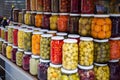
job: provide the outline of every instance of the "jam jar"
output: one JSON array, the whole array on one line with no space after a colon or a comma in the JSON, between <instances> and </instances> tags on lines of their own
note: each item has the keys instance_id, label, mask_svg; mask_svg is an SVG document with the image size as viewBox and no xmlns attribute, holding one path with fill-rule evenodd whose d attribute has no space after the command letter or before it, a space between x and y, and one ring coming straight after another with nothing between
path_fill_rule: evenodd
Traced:
<instances>
[{"instance_id":1,"label":"jam jar","mask_svg":"<svg viewBox=\"0 0 120 80\"><path fill-rule=\"evenodd\" d=\"M92 21L91 30L91 34L93 38L103 39L107 39L111 37L111 35L112 23L109 17L109 15L95 15L93 20Z\"/></svg>"},{"instance_id":2,"label":"jam jar","mask_svg":"<svg viewBox=\"0 0 120 80\"><path fill-rule=\"evenodd\" d=\"M26 14L24 16L24 22L26 25L30 25L31 23L31 16L30 18L31 14L31 11L26 11Z\"/></svg>"},{"instance_id":3,"label":"jam jar","mask_svg":"<svg viewBox=\"0 0 120 80\"><path fill-rule=\"evenodd\" d=\"M50 55L51 57L50 56L51 63L56 64L62 64L62 51L63 41L64 37L56 36L52 37L52 38L50 46Z\"/></svg>"},{"instance_id":4,"label":"jam jar","mask_svg":"<svg viewBox=\"0 0 120 80\"><path fill-rule=\"evenodd\" d=\"M94 62L101 63L107 63L109 61L110 57L110 45L108 41L108 39L102 40L100 40L94 39Z\"/></svg>"},{"instance_id":5,"label":"jam jar","mask_svg":"<svg viewBox=\"0 0 120 80\"><path fill-rule=\"evenodd\" d=\"M55 13L58 13L59 11L59 0L51 0L51 11Z\"/></svg>"},{"instance_id":6,"label":"jam jar","mask_svg":"<svg viewBox=\"0 0 120 80\"><path fill-rule=\"evenodd\" d=\"M83 66L89 66L93 64L94 50L93 38L89 37L82 37L80 38L79 49L79 64Z\"/></svg>"},{"instance_id":7,"label":"jam jar","mask_svg":"<svg viewBox=\"0 0 120 80\"><path fill-rule=\"evenodd\" d=\"M61 80L81 80L79 78L78 69L71 70L67 70L63 68L61 68ZM70 66L70 65L69 64L69 66Z\"/></svg>"},{"instance_id":8,"label":"jam jar","mask_svg":"<svg viewBox=\"0 0 120 80\"><path fill-rule=\"evenodd\" d=\"M13 13L13 20L14 22L18 22L18 17L20 10L16 8L14 8Z\"/></svg>"},{"instance_id":9,"label":"jam jar","mask_svg":"<svg viewBox=\"0 0 120 80\"><path fill-rule=\"evenodd\" d=\"M62 36L66 39L68 35L68 33L60 32L56 33L57 36Z\"/></svg>"},{"instance_id":10,"label":"jam jar","mask_svg":"<svg viewBox=\"0 0 120 80\"><path fill-rule=\"evenodd\" d=\"M94 63L95 67L94 65L95 78L95 80L111 80L109 79L110 77L110 73L109 68L107 64L102 64Z\"/></svg>"},{"instance_id":11,"label":"jam jar","mask_svg":"<svg viewBox=\"0 0 120 80\"><path fill-rule=\"evenodd\" d=\"M23 61L22 57L23 59L24 50L20 49L19 48L16 54L16 65L20 66L21 68L22 64L22 59Z\"/></svg>"},{"instance_id":12,"label":"jam jar","mask_svg":"<svg viewBox=\"0 0 120 80\"><path fill-rule=\"evenodd\" d=\"M51 35L56 36L57 31L51 30L47 31L48 34L53 34Z\"/></svg>"},{"instance_id":13,"label":"jam jar","mask_svg":"<svg viewBox=\"0 0 120 80\"><path fill-rule=\"evenodd\" d=\"M77 68L78 64L78 47L77 40L73 39L64 39L64 42L62 48L62 64L63 68L69 70L73 70ZM73 66L73 64L74 64L74 65Z\"/></svg>"},{"instance_id":14,"label":"jam jar","mask_svg":"<svg viewBox=\"0 0 120 80\"><path fill-rule=\"evenodd\" d=\"M3 45L4 40L0 38L0 53L2 53L2 43Z\"/></svg>"},{"instance_id":15,"label":"jam jar","mask_svg":"<svg viewBox=\"0 0 120 80\"><path fill-rule=\"evenodd\" d=\"M31 10L30 1L32 0L26 0L25 4L26 2L26 10L29 11Z\"/></svg>"},{"instance_id":16,"label":"jam jar","mask_svg":"<svg viewBox=\"0 0 120 80\"><path fill-rule=\"evenodd\" d=\"M43 0L37 0L36 3L37 1L36 6L36 10L42 12L43 10Z\"/></svg>"},{"instance_id":17,"label":"jam jar","mask_svg":"<svg viewBox=\"0 0 120 80\"><path fill-rule=\"evenodd\" d=\"M30 59L29 70L30 74L34 75L34 76L38 74L38 69L37 71L38 67L39 61L40 56L32 55Z\"/></svg>"},{"instance_id":18,"label":"jam jar","mask_svg":"<svg viewBox=\"0 0 120 80\"><path fill-rule=\"evenodd\" d=\"M31 8L32 11L36 11L36 6L37 0L30 0Z\"/></svg>"},{"instance_id":19,"label":"jam jar","mask_svg":"<svg viewBox=\"0 0 120 80\"><path fill-rule=\"evenodd\" d=\"M79 20L79 30L78 31L81 36L91 36L91 27L92 21L93 17L92 19L93 15L91 14L82 14L80 19Z\"/></svg>"},{"instance_id":20,"label":"jam jar","mask_svg":"<svg viewBox=\"0 0 120 80\"><path fill-rule=\"evenodd\" d=\"M32 53L30 52L24 52L22 63L22 65L23 63L22 68L27 71L29 70L29 63L31 56Z\"/></svg>"},{"instance_id":21,"label":"jam jar","mask_svg":"<svg viewBox=\"0 0 120 80\"><path fill-rule=\"evenodd\" d=\"M6 28L4 37L5 41L8 41L8 30Z\"/></svg>"},{"instance_id":22,"label":"jam jar","mask_svg":"<svg viewBox=\"0 0 120 80\"><path fill-rule=\"evenodd\" d=\"M41 34L40 47L40 55L42 59L49 60L50 58L50 45L52 34L43 34L42 36Z\"/></svg>"},{"instance_id":23,"label":"jam jar","mask_svg":"<svg viewBox=\"0 0 120 80\"><path fill-rule=\"evenodd\" d=\"M35 20L36 12L34 11L32 11L31 14L30 18L31 16L31 26L35 26Z\"/></svg>"},{"instance_id":24,"label":"jam jar","mask_svg":"<svg viewBox=\"0 0 120 80\"><path fill-rule=\"evenodd\" d=\"M40 62L38 66L38 79L41 80L47 80L47 72L49 65L50 60L46 60L40 59Z\"/></svg>"},{"instance_id":25,"label":"jam jar","mask_svg":"<svg viewBox=\"0 0 120 80\"><path fill-rule=\"evenodd\" d=\"M79 44L80 40L80 35L74 34L70 34L69 33L68 38L72 39L76 39Z\"/></svg>"},{"instance_id":26,"label":"jam jar","mask_svg":"<svg viewBox=\"0 0 120 80\"><path fill-rule=\"evenodd\" d=\"M80 15L78 14L70 14L69 20L68 33L75 34L73 33L77 34L78 33L79 25L79 21Z\"/></svg>"},{"instance_id":27,"label":"jam jar","mask_svg":"<svg viewBox=\"0 0 120 80\"><path fill-rule=\"evenodd\" d=\"M18 30L19 28L18 27L14 27L13 32L13 42L14 46L18 46Z\"/></svg>"},{"instance_id":28,"label":"jam jar","mask_svg":"<svg viewBox=\"0 0 120 80\"><path fill-rule=\"evenodd\" d=\"M46 12L51 12L51 0L43 0L43 11Z\"/></svg>"},{"instance_id":29,"label":"jam jar","mask_svg":"<svg viewBox=\"0 0 120 80\"><path fill-rule=\"evenodd\" d=\"M69 16L68 15L70 14L66 13L60 13L59 16L57 23L57 26L58 24L57 30L61 32L67 32L67 28L69 23ZM66 1L68 0L64 0Z\"/></svg>"},{"instance_id":30,"label":"jam jar","mask_svg":"<svg viewBox=\"0 0 120 80\"><path fill-rule=\"evenodd\" d=\"M4 39L5 37L5 28L1 28L1 38Z\"/></svg>"},{"instance_id":31,"label":"jam jar","mask_svg":"<svg viewBox=\"0 0 120 80\"><path fill-rule=\"evenodd\" d=\"M15 63L16 61L16 55L18 48L17 46L13 46L11 53L11 61Z\"/></svg>"},{"instance_id":32,"label":"jam jar","mask_svg":"<svg viewBox=\"0 0 120 80\"><path fill-rule=\"evenodd\" d=\"M61 69L62 65L57 65L50 63L50 66L47 71L47 77L48 75L47 80L61 80Z\"/></svg>"},{"instance_id":33,"label":"jam jar","mask_svg":"<svg viewBox=\"0 0 120 80\"><path fill-rule=\"evenodd\" d=\"M78 65L79 70L78 71L80 79L81 80L95 80L95 74L93 69L93 65L89 66L84 66Z\"/></svg>"},{"instance_id":34,"label":"jam jar","mask_svg":"<svg viewBox=\"0 0 120 80\"><path fill-rule=\"evenodd\" d=\"M8 42L4 41L2 45L2 55L5 56L6 56L6 49Z\"/></svg>"},{"instance_id":35,"label":"jam jar","mask_svg":"<svg viewBox=\"0 0 120 80\"><path fill-rule=\"evenodd\" d=\"M8 44L8 46L6 48L6 57L9 59L11 59L12 53L12 44Z\"/></svg>"},{"instance_id":36,"label":"jam jar","mask_svg":"<svg viewBox=\"0 0 120 80\"><path fill-rule=\"evenodd\" d=\"M108 65L110 69L110 80L119 80L120 78L120 68L119 70L120 67L119 60L112 60L110 61L109 61Z\"/></svg>"},{"instance_id":37,"label":"jam jar","mask_svg":"<svg viewBox=\"0 0 120 80\"><path fill-rule=\"evenodd\" d=\"M37 13L35 17L35 26L38 28L42 27L42 23L43 13L41 12L37 12Z\"/></svg>"}]
</instances>

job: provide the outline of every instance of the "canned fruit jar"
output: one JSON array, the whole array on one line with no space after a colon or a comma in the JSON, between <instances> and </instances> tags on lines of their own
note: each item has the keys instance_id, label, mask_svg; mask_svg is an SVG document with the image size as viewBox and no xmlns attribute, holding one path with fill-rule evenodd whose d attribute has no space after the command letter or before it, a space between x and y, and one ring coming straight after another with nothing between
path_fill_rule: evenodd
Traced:
<instances>
[{"instance_id":1,"label":"canned fruit jar","mask_svg":"<svg viewBox=\"0 0 120 80\"><path fill-rule=\"evenodd\" d=\"M13 43L13 26L8 26L8 41L9 43Z\"/></svg>"},{"instance_id":2,"label":"canned fruit jar","mask_svg":"<svg viewBox=\"0 0 120 80\"><path fill-rule=\"evenodd\" d=\"M30 0L30 2L31 6L30 6L32 11L36 11L36 6L37 0Z\"/></svg>"},{"instance_id":3,"label":"canned fruit jar","mask_svg":"<svg viewBox=\"0 0 120 80\"><path fill-rule=\"evenodd\" d=\"M64 42L62 49L62 55L63 53L62 58L62 64L63 68L67 69L68 70L73 70L77 68L78 62L78 47L77 40L73 39L65 39ZM74 65L73 66L73 64L74 64Z\"/></svg>"},{"instance_id":4,"label":"canned fruit jar","mask_svg":"<svg viewBox=\"0 0 120 80\"><path fill-rule=\"evenodd\" d=\"M36 5L36 9L37 11L41 11L42 13L43 9L43 0L37 0L36 3L37 1Z\"/></svg>"},{"instance_id":5,"label":"canned fruit jar","mask_svg":"<svg viewBox=\"0 0 120 80\"><path fill-rule=\"evenodd\" d=\"M11 59L12 54L11 56L12 52L12 44L8 44L8 46L6 48L6 57L9 59Z\"/></svg>"},{"instance_id":6,"label":"canned fruit jar","mask_svg":"<svg viewBox=\"0 0 120 80\"><path fill-rule=\"evenodd\" d=\"M35 17L35 26L38 27L42 27L42 20L43 16L42 12L37 12L36 16Z\"/></svg>"},{"instance_id":7,"label":"canned fruit jar","mask_svg":"<svg viewBox=\"0 0 120 80\"><path fill-rule=\"evenodd\" d=\"M15 63L16 61L16 55L18 48L17 46L13 46L13 48L11 52L11 61Z\"/></svg>"}]
</instances>

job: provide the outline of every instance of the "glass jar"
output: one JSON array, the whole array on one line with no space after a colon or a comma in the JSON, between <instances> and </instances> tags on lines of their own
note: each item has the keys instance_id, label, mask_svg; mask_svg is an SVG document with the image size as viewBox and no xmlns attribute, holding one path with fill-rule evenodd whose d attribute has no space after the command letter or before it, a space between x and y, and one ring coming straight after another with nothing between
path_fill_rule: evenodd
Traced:
<instances>
[{"instance_id":1,"label":"glass jar","mask_svg":"<svg viewBox=\"0 0 120 80\"><path fill-rule=\"evenodd\" d=\"M41 80L47 80L47 72L49 65L50 60L44 60L40 59L40 62L38 66L38 79Z\"/></svg>"},{"instance_id":2,"label":"glass jar","mask_svg":"<svg viewBox=\"0 0 120 80\"><path fill-rule=\"evenodd\" d=\"M112 23L109 17L109 15L97 15L93 16L95 17L92 21L91 30L91 34L93 38L104 39L110 38L111 36Z\"/></svg>"},{"instance_id":3,"label":"glass jar","mask_svg":"<svg viewBox=\"0 0 120 80\"><path fill-rule=\"evenodd\" d=\"M57 30L57 23L58 17L58 13L52 13L52 16L50 18L50 29L53 30ZM56 1L57 0L55 0L55 1Z\"/></svg>"},{"instance_id":4,"label":"glass jar","mask_svg":"<svg viewBox=\"0 0 120 80\"><path fill-rule=\"evenodd\" d=\"M8 46L6 48L6 57L9 59L11 59L12 49L12 44L8 44Z\"/></svg>"},{"instance_id":5,"label":"glass jar","mask_svg":"<svg viewBox=\"0 0 120 80\"><path fill-rule=\"evenodd\" d=\"M47 71L47 77L48 75L47 80L61 80L61 69L62 65L57 65L50 63L50 66Z\"/></svg>"},{"instance_id":6,"label":"glass jar","mask_svg":"<svg viewBox=\"0 0 120 80\"><path fill-rule=\"evenodd\" d=\"M80 79L81 80L95 80L95 74L93 68L94 66L93 65L89 66L84 66L78 65L79 69L78 71Z\"/></svg>"},{"instance_id":7,"label":"glass jar","mask_svg":"<svg viewBox=\"0 0 120 80\"><path fill-rule=\"evenodd\" d=\"M4 40L0 38L0 53L2 53L2 43L3 45Z\"/></svg>"},{"instance_id":8,"label":"glass jar","mask_svg":"<svg viewBox=\"0 0 120 80\"><path fill-rule=\"evenodd\" d=\"M31 26L35 26L35 19L36 13L37 12L33 11L31 13Z\"/></svg>"},{"instance_id":9,"label":"glass jar","mask_svg":"<svg viewBox=\"0 0 120 80\"><path fill-rule=\"evenodd\" d=\"M56 36L57 31L49 30L51 31L47 31L48 34L53 34L51 35Z\"/></svg>"},{"instance_id":10,"label":"glass jar","mask_svg":"<svg viewBox=\"0 0 120 80\"><path fill-rule=\"evenodd\" d=\"M32 0L26 0L25 4L26 2L26 10L29 11L31 10L30 1Z\"/></svg>"},{"instance_id":11,"label":"glass jar","mask_svg":"<svg viewBox=\"0 0 120 80\"><path fill-rule=\"evenodd\" d=\"M62 55L63 53L62 58L62 64L63 68L69 70L73 70L77 68L78 62L78 47L77 40L73 39L66 39L65 38L64 43L62 47ZM73 64L74 64L74 65L73 66Z\"/></svg>"},{"instance_id":12,"label":"glass jar","mask_svg":"<svg viewBox=\"0 0 120 80\"><path fill-rule=\"evenodd\" d=\"M78 14L70 14L69 20L68 33L74 34L75 32L77 35L79 26L79 21L80 15Z\"/></svg>"},{"instance_id":13,"label":"glass jar","mask_svg":"<svg viewBox=\"0 0 120 80\"><path fill-rule=\"evenodd\" d=\"M20 66L21 68L22 64L22 62L23 58L22 60L24 52L22 49L18 49L17 53L16 54L16 65Z\"/></svg>"},{"instance_id":14,"label":"glass jar","mask_svg":"<svg viewBox=\"0 0 120 80\"><path fill-rule=\"evenodd\" d=\"M96 80L111 80L109 79L110 73L109 68L107 64L100 64L94 63L95 67L94 65L95 79Z\"/></svg>"},{"instance_id":15,"label":"glass jar","mask_svg":"<svg viewBox=\"0 0 120 80\"><path fill-rule=\"evenodd\" d=\"M79 45L80 40L80 36L76 34L70 34L69 33L68 38L72 39L76 39Z\"/></svg>"},{"instance_id":16,"label":"glass jar","mask_svg":"<svg viewBox=\"0 0 120 80\"><path fill-rule=\"evenodd\" d=\"M79 64L83 66L89 66L93 64L94 50L93 38L87 37L82 37L80 38L79 49Z\"/></svg>"},{"instance_id":17,"label":"glass jar","mask_svg":"<svg viewBox=\"0 0 120 80\"><path fill-rule=\"evenodd\" d=\"M50 30L47 29L41 29L40 32L46 33Z\"/></svg>"},{"instance_id":18,"label":"glass jar","mask_svg":"<svg viewBox=\"0 0 120 80\"><path fill-rule=\"evenodd\" d=\"M31 11L36 11L36 6L37 0L30 0L31 7Z\"/></svg>"},{"instance_id":19,"label":"glass jar","mask_svg":"<svg viewBox=\"0 0 120 80\"><path fill-rule=\"evenodd\" d=\"M13 30L13 42L14 46L18 46L18 27L15 27Z\"/></svg>"},{"instance_id":20,"label":"glass jar","mask_svg":"<svg viewBox=\"0 0 120 80\"><path fill-rule=\"evenodd\" d=\"M11 52L11 61L15 63L16 61L16 55L18 48L17 46L13 46L13 48Z\"/></svg>"},{"instance_id":21,"label":"glass jar","mask_svg":"<svg viewBox=\"0 0 120 80\"><path fill-rule=\"evenodd\" d=\"M81 4L80 0L71 0L70 5L71 9L70 10L71 13L80 13L80 9L81 5L80 2Z\"/></svg>"},{"instance_id":22,"label":"glass jar","mask_svg":"<svg viewBox=\"0 0 120 80\"><path fill-rule=\"evenodd\" d=\"M101 63L107 63L109 61L110 57L110 45L108 41L108 39L102 40L100 40L94 39L94 62Z\"/></svg>"},{"instance_id":23,"label":"glass jar","mask_svg":"<svg viewBox=\"0 0 120 80\"><path fill-rule=\"evenodd\" d=\"M13 10L13 20L14 22L18 22L18 17L20 10L16 8Z\"/></svg>"},{"instance_id":24,"label":"glass jar","mask_svg":"<svg viewBox=\"0 0 120 80\"><path fill-rule=\"evenodd\" d=\"M21 23L22 23L22 15L23 17L22 12L19 12L18 17L18 22Z\"/></svg>"},{"instance_id":25,"label":"glass jar","mask_svg":"<svg viewBox=\"0 0 120 80\"><path fill-rule=\"evenodd\" d=\"M68 33L59 32L55 34L58 36L63 36L66 40Z\"/></svg>"},{"instance_id":26,"label":"glass jar","mask_svg":"<svg viewBox=\"0 0 120 80\"><path fill-rule=\"evenodd\" d=\"M41 39L41 35L44 33L40 32L33 32L32 39L32 53L35 55L40 55L40 48L41 44L40 43Z\"/></svg>"},{"instance_id":27,"label":"glass jar","mask_svg":"<svg viewBox=\"0 0 120 80\"><path fill-rule=\"evenodd\" d=\"M37 15L35 17L35 26L39 28L40 27L42 27L42 23L43 13L41 12L37 12Z\"/></svg>"},{"instance_id":28,"label":"glass jar","mask_svg":"<svg viewBox=\"0 0 120 80\"><path fill-rule=\"evenodd\" d=\"M26 25L30 25L31 23L31 19L30 15L31 17L31 12L30 11L26 11L26 14L24 16L24 22Z\"/></svg>"},{"instance_id":29,"label":"glass jar","mask_svg":"<svg viewBox=\"0 0 120 80\"><path fill-rule=\"evenodd\" d=\"M84 0L81 0L81 13L84 14L93 14L94 12L94 0L86 0L88 1Z\"/></svg>"},{"instance_id":30,"label":"glass jar","mask_svg":"<svg viewBox=\"0 0 120 80\"><path fill-rule=\"evenodd\" d=\"M51 63L56 64L62 64L62 51L63 41L64 37L57 36L53 36L55 37L52 37L51 43L50 46L51 44L50 49L50 54L51 58L50 56Z\"/></svg>"},{"instance_id":31,"label":"glass jar","mask_svg":"<svg viewBox=\"0 0 120 80\"><path fill-rule=\"evenodd\" d=\"M50 44L52 35L50 34L45 34L41 35L40 48L40 54L41 58L46 60L50 60Z\"/></svg>"},{"instance_id":32,"label":"glass jar","mask_svg":"<svg viewBox=\"0 0 120 80\"><path fill-rule=\"evenodd\" d=\"M55 13L58 13L59 11L59 0L51 0L51 11Z\"/></svg>"},{"instance_id":33,"label":"glass jar","mask_svg":"<svg viewBox=\"0 0 120 80\"><path fill-rule=\"evenodd\" d=\"M5 37L5 28L1 28L1 38L4 39Z\"/></svg>"},{"instance_id":34,"label":"glass jar","mask_svg":"<svg viewBox=\"0 0 120 80\"><path fill-rule=\"evenodd\" d=\"M50 29L50 21L51 13L45 12L42 19L42 28L45 29Z\"/></svg>"},{"instance_id":35,"label":"glass jar","mask_svg":"<svg viewBox=\"0 0 120 80\"><path fill-rule=\"evenodd\" d=\"M43 0L43 11L46 12L51 12L51 0Z\"/></svg>"},{"instance_id":36,"label":"glass jar","mask_svg":"<svg viewBox=\"0 0 120 80\"><path fill-rule=\"evenodd\" d=\"M8 41L8 30L5 30L5 37L4 35L5 41Z\"/></svg>"},{"instance_id":37,"label":"glass jar","mask_svg":"<svg viewBox=\"0 0 120 80\"><path fill-rule=\"evenodd\" d=\"M5 56L6 56L6 49L8 42L4 41L2 45L2 55ZM0 42L0 44L1 44L1 43Z\"/></svg>"},{"instance_id":38,"label":"glass jar","mask_svg":"<svg viewBox=\"0 0 120 80\"><path fill-rule=\"evenodd\" d=\"M69 16L68 15L70 14L66 13L60 13L59 16L57 23L58 27L57 28L59 32L67 32L68 22L69 24L68 20L69 22ZM68 0L64 0L66 1Z\"/></svg>"},{"instance_id":39,"label":"glass jar","mask_svg":"<svg viewBox=\"0 0 120 80\"><path fill-rule=\"evenodd\" d=\"M29 65L30 71L29 69L30 74L34 75L34 76L38 74L38 69L37 71L38 67L39 61L40 56L32 55L30 59L30 67Z\"/></svg>"},{"instance_id":40,"label":"glass jar","mask_svg":"<svg viewBox=\"0 0 120 80\"><path fill-rule=\"evenodd\" d=\"M36 10L42 12L43 10L43 0L37 0L36 3L37 1L36 6Z\"/></svg>"},{"instance_id":41,"label":"glass jar","mask_svg":"<svg viewBox=\"0 0 120 80\"><path fill-rule=\"evenodd\" d=\"M1 37L1 31L2 27L0 27L0 39Z\"/></svg>"},{"instance_id":42,"label":"glass jar","mask_svg":"<svg viewBox=\"0 0 120 80\"><path fill-rule=\"evenodd\" d=\"M78 73L78 69L72 70L67 70L63 68L61 68L61 80L80 80L79 77Z\"/></svg>"},{"instance_id":43,"label":"glass jar","mask_svg":"<svg viewBox=\"0 0 120 80\"><path fill-rule=\"evenodd\" d=\"M26 9L22 9L22 14L21 12L22 18L22 20L21 20L23 24L25 23L24 20L24 16L26 13Z\"/></svg>"}]
</instances>

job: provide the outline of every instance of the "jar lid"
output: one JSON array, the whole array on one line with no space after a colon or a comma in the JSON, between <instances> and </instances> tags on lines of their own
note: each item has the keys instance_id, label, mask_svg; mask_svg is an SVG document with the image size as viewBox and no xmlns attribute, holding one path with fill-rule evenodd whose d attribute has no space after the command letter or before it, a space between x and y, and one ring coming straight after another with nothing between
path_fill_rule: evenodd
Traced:
<instances>
[{"instance_id":1,"label":"jar lid","mask_svg":"<svg viewBox=\"0 0 120 80\"><path fill-rule=\"evenodd\" d=\"M33 34L43 34L43 32L33 32Z\"/></svg>"},{"instance_id":2,"label":"jar lid","mask_svg":"<svg viewBox=\"0 0 120 80\"><path fill-rule=\"evenodd\" d=\"M94 63L94 65L99 66L107 66L107 64L102 64Z\"/></svg>"},{"instance_id":3,"label":"jar lid","mask_svg":"<svg viewBox=\"0 0 120 80\"><path fill-rule=\"evenodd\" d=\"M37 12L37 14L43 14L43 12Z\"/></svg>"},{"instance_id":4,"label":"jar lid","mask_svg":"<svg viewBox=\"0 0 120 80\"><path fill-rule=\"evenodd\" d=\"M31 11L31 13L36 13L36 11Z\"/></svg>"},{"instance_id":5,"label":"jar lid","mask_svg":"<svg viewBox=\"0 0 120 80\"><path fill-rule=\"evenodd\" d=\"M20 10L18 8L14 8L14 10Z\"/></svg>"},{"instance_id":6,"label":"jar lid","mask_svg":"<svg viewBox=\"0 0 120 80\"><path fill-rule=\"evenodd\" d=\"M51 60L46 60L40 59L40 62L49 63L50 61Z\"/></svg>"},{"instance_id":7,"label":"jar lid","mask_svg":"<svg viewBox=\"0 0 120 80\"><path fill-rule=\"evenodd\" d=\"M19 27L19 31L24 31L28 29L20 28Z\"/></svg>"},{"instance_id":8,"label":"jar lid","mask_svg":"<svg viewBox=\"0 0 120 80\"><path fill-rule=\"evenodd\" d=\"M13 45L13 48L18 48L18 47Z\"/></svg>"},{"instance_id":9,"label":"jar lid","mask_svg":"<svg viewBox=\"0 0 120 80\"><path fill-rule=\"evenodd\" d=\"M80 16L80 14L70 14L70 16Z\"/></svg>"},{"instance_id":10,"label":"jar lid","mask_svg":"<svg viewBox=\"0 0 120 80\"><path fill-rule=\"evenodd\" d=\"M8 43L8 42L4 40L4 43Z\"/></svg>"},{"instance_id":11,"label":"jar lid","mask_svg":"<svg viewBox=\"0 0 120 80\"><path fill-rule=\"evenodd\" d=\"M34 30L41 30L41 28L34 28Z\"/></svg>"},{"instance_id":12,"label":"jar lid","mask_svg":"<svg viewBox=\"0 0 120 80\"><path fill-rule=\"evenodd\" d=\"M40 31L43 32L47 32L49 30L45 29L41 29Z\"/></svg>"},{"instance_id":13,"label":"jar lid","mask_svg":"<svg viewBox=\"0 0 120 80\"><path fill-rule=\"evenodd\" d=\"M59 13L52 13L52 15L59 15Z\"/></svg>"},{"instance_id":14,"label":"jar lid","mask_svg":"<svg viewBox=\"0 0 120 80\"><path fill-rule=\"evenodd\" d=\"M63 40L65 38L61 36L54 36L53 35L52 40Z\"/></svg>"},{"instance_id":15,"label":"jar lid","mask_svg":"<svg viewBox=\"0 0 120 80\"><path fill-rule=\"evenodd\" d=\"M116 37L114 38L110 38L110 40L120 40L120 37Z\"/></svg>"},{"instance_id":16,"label":"jar lid","mask_svg":"<svg viewBox=\"0 0 120 80\"><path fill-rule=\"evenodd\" d=\"M51 14L51 12L44 12L44 14Z\"/></svg>"},{"instance_id":17,"label":"jar lid","mask_svg":"<svg viewBox=\"0 0 120 80\"><path fill-rule=\"evenodd\" d=\"M54 35L50 34L43 34L40 36L45 37L52 37Z\"/></svg>"},{"instance_id":18,"label":"jar lid","mask_svg":"<svg viewBox=\"0 0 120 80\"><path fill-rule=\"evenodd\" d=\"M81 14L82 17L90 17L94 16L94 14Z\"/></svg>"},{"instance_id":19,"label":"jar lid","mask_svg":"<svg viewBox=\"0 0 120 80\"><path fill-rule=\"evenodd\" d=\"M93 41L93 38L89 37L81 37L80 40L89 41Z\"/></svg>"},{"instance_id":20,"label":"jar lid","mask_svg":"<svg viewBox=\"0 0 120 80\"><path fill-rule=\"evenodd\" d=\"M19 27L14 27L14 29L19 29Z\"/></svg>"},{"instance_id":21,"label":"jar lid","mask_svg":"<svg viewBox=\"0 0 120 80\"><path fill-rule=\"evenodd\" d=\"M56 35L61 36L67 36L67 33L58 32L57 34L56 32Z\"/></svg>"},{"instance_id":22,"label":"jar lid","mask_svg":"<svg viewBox=\"0 0 120 80\"><path fill-rule=\"evenodd\" d=\"M19 49L17 50L19 51L23 51L25 50Z\"/></svg>"},{"instance_id":23,"label":"jar lid","mask_svg":"<svg viewBox=\"0 0 120 80\"><path fill-rule=\"evenodd\" d=\"M64 42L67 43L77 43L77 40L75 39L64 39Z\"/></svg>"},{"instance_id":24,"label":"jar lid","mask_svg":"<svg viewBox=\"0 0 120 80\"><path fill-rule=\"evenodd\" d=\"M33 30L26 30L23 32L33 32Z\"/></svg>"},{"instance_id":25,"label":"jar lid","mask_svg":"<svg viewBox=\"0 0 120 80\"><path fill-rule=\"evenodd\" d=\"M22 11L23 11L27 9L22 9Z\"/></svg>"},{"instance_id":26,"label":"jar lid","mask_svg":"<svg viewBox=\"0 0 120 80\"><path fill-rule=\"evenodd\" d=\"M61 68L61 72L62 72L66 74L72 74L77 73L78 69L72 70L67 70L63 68Z\"/></svg>"},{"instance_id":27,"label":"jar lid","mask_svg":"<svg viewBox=\"0 0 120 80\"><path fill-rule=\"evenodd\" d=\"M24 52L24 54L32 55L31 54L33 53L31 52Z\"/></svg>"},{"instance_id":28,"label":"jar lid","mask_svg":"<svg viewBox=\"0 0 120 80\"><path fill-rule=\"evenodd\" d=\"M69 34L68 37L71 38L80 38L80 35L74 34Z\"/></svg>"},{"instance_id":29,"label":"jar lid","mask_svg":"<svg viewBox=\"0 0 120 80\"><path fill-rule=\"evenodd\" d=\"M8 43L8 46L12 46L12 44Z\"/></svg>"},{"instance_id":30,"label":"jar lid","mask_svg":"<svg viewBox=\"0 0 120 80\"><path fill-rule=\"evenodd\" d=\"M19 14L20 14L24 12L19 12Z\"/></svg>"},{"instance_id":31,"label":"jar lid","mask_svg":"<svg viewBox=\"0 0 120 80\"><path fill-rule=\"evenodd\" d=\"M52 67L59 68L63 66L61 65L57 65L50 63L50 66Z\"/></svg>"},{"instance_id":32,"label":"jar lid","mask_svg":"<svg viewBox=\"0 0 120 80\"><path fill-rule=\"evenodd\" d=\"M69 15L69 13L59 13L59 15Z\"/></svg>"},{"instance_id":33,"label":"jar lid","mask_svg":"<svg viewBox=\"0 0 120 80\"><path fill-rule=\"evenodd\" d=\"M106 39L102 40L94 39L95 42L108 42L110 40Z\"/></svg>"},{"instance_id":34,"label":"jar lid","mask_svg":"<svg viewBox=\"0 0 120 80\"><path fill-rule=\"evenodd\" d=\"M47 31L47 33L52 33L50 34L54 33L57 33L57 31L54 31L50 30L52 31Z\"/></svg>"},{"instance_id":35,"label":"jar lid","mask_svg":"<svg viewBox=\"0 0 120 80\"><path fill-rule=\"evenodd\" d=\"M93 69L93 65L89 66L83 66L79 65L77 66L81 69L88 70Z\"/></svg>"},{"instance_id":36,"label":"jar lid","mask_svg":"<svg viewBox=\"0 0 120 80\"><path fill-rule=\"evenodd\" d=\"M0 41L3 41L2 37L1 39L0 37Z\"/></svg>"},{"instance_id":37,"label":"jar lid","mask_svg":"<svg viewBox=\"0 0 120 80\"><path fill-rule=\"evenodd\" d=\"M31 13L31 11L26 11L26 13Z\"/></svg>"},{"instance_id":38,"label":"jar lid","mask_svg":"<svg viewBox=\"0 0 120 80\"><path fill-rule=\"evenodd\" d=\"M120 14L110 14L110 16L115 17L120 17Z\"/></svg>"},{"instance_id":39,"label":"jar lid","mask_svg":"<svg viewBox=\"0 0 120 80\"><path fill-rule=\"evenodd\" d=\"M111 60L108 62L119 62L119 59L115 60Z\"/></svg>"},{"instance_id":40,"label":"jar lid","mask_svg":"<svg viewBox=\"0 0 120 80\"><path fill-rule=\"evenodd\" d=\"M8 28L12 28L16 26L8 26Z\"/></svg>"},{"instance_id":41,"label":"jar lid","mask_svg":"<svg viewBox=\"0 0 120 80\"><path fill-rule=\"evenodd\" d=\"M110 15L106 14L96 14L98 15L94 15L94 17L104 17L102 18L106 17L110 17Z\"/></svg>"},{"instance_id":42,"label":"jar lid","mask_svg":"<svg viewBox=\"0 0 120 80\"><path fill-rule=\"evenodd\" d=\"M34 55L32 55L32 58L40 58L40 56Z\"/></svg>"}]
</instances>

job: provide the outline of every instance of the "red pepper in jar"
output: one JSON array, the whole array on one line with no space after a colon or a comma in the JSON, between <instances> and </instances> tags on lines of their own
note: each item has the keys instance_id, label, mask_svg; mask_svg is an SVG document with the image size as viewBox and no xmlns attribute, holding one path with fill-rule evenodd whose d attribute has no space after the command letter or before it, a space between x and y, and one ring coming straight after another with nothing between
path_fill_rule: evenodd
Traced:
<instances>
[{"instance_id":1,"label":"red pepper in jar","mask_svg":"<svg viewBox=\"0 0 120 80\"><path fill-rule=\"evenodd\" d=\"M8 30L5 30L5 40L8 41Z\"/></svg>"},{"instance_id":2,"label":"red pepper in jar","mask_svg":"<svg viewBox=\"0 0 120 80\"><path fill-rule=\"evenodd\" d=\"M13 31L13 42L14 46L17 46L18 44L18 37L17 39L18 33L18 28L15 28Z\"/></svg>"}]
</instances>

